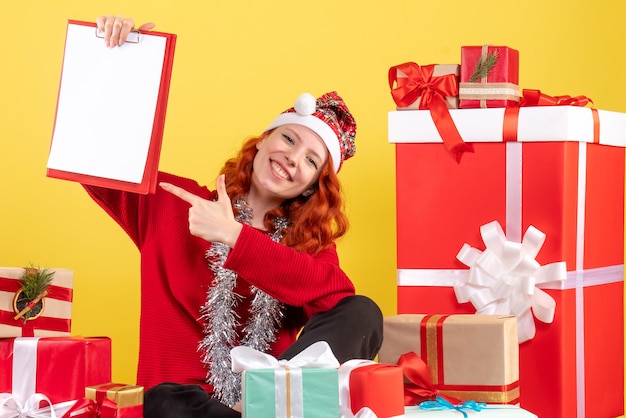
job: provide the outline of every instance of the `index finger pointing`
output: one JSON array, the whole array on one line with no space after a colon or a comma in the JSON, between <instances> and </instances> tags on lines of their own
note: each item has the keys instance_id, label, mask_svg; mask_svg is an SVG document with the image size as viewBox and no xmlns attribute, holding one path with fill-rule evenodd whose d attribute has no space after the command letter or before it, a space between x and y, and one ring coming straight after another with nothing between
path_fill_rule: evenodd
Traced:
<instances>
[{"instance_id":1,"label":"index finger pointing","mask_svg":"<svg viewBox=\"0 0 626 418\"><path fill-rule=\"evenodd\" d=\"M184 189L169 183L161 182L159 184L161 188L170 193L193 205L203 198L189 192Z\"/></svg>"}]
</instances>

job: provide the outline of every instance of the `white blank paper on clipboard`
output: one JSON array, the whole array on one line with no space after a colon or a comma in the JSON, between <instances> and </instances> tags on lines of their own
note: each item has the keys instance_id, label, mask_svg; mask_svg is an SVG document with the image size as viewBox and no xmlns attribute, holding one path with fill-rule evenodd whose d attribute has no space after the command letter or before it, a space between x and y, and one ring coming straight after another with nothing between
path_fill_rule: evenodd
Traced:
<instances>
[{"instance_id":1,"label":"white blank paper on clipboard","mask_svg":"<svg viewBox=\"0 0 626 418\"><path fill-rule=\"evenodd\" d=\"M69 23L68 25L55 122L47 169L137 184L142 183L153 133L162 84L167 37L140 33L138 43L126 43L119 47L107 48L102 38L96 36L95 26Z\"/></svg>"}]
</instances>

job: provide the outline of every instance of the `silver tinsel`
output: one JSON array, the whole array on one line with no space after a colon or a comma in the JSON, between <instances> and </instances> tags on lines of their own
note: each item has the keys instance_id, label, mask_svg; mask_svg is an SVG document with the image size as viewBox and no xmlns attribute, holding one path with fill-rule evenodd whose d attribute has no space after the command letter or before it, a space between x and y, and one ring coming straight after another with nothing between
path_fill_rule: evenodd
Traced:
<instances>
[{"instance_id":1,"label":"silver tinsel","mask_svg":"<svg viewBox=\"0 0 626 418\"><path fill-rule=\"evenodd\" d=\"M227 245L214 241L206 254L209 267L214 273L214 279L211 287L207 292L207 299L201 310L202 318L205 322L204 337L198 346L202 353L202 361L207 368L207 382L213 386L217 398L223 403L231 407L239 401L241 396L241 377L239 373L232 372L230 354L230 350L237 345L237 329L241 324L235 308L242 297L234 292L237 279L236 273L223 267L230 249ZM240 344L265 352L276 337L276 332L284 317L284 305L254 286L250 286L253 297L249 311L249 318L243 330L244 335ZM247 205L246 199L242 197L234 203L238 212L237 221L249 224L253 216L252 211ZM286 218L277 218L274 222L274 230L269 237L278 243L282 238L282 233L289 223Z\"/></svg>"}]
</instances>

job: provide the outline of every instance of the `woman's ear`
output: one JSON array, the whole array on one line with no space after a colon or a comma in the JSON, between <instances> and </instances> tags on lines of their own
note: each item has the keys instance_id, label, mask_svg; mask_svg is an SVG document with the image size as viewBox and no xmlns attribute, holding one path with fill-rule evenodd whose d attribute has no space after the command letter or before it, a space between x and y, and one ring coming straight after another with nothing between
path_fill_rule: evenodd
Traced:
<instances>
[{"instance_id":1,"label":"woman's ear","mask_svg":"<svg viewBox=\"0 0 626 418\"><path fill-rule=\"evenodd\" d=\"M256 143L256 149L259 150L261 148L265 141L267 137L268 136L264 136L263 138Z\"/></svg>"}]
</instances>

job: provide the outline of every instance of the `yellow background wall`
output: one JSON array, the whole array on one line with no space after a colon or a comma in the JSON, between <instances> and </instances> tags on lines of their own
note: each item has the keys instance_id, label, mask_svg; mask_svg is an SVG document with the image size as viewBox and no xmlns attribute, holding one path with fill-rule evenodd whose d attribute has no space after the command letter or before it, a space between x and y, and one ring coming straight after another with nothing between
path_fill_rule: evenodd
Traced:
<instances>
[{"instance_id":1,"label":"yellow background wall","mask_svg":"<svg viewBox=\"0 0 626 418\"><path fill-rule=\"evenodd\" d=\"M54 119L67 19L94 20L99 14L120 13L135 17L139 24L149 20L157 22L157 30L176 33L178 37L160 168L212 185L221 163L237 149L243 139L262 130L304 90L319 95L334 88L344 97L358 121L357 156L346 163L341 173L353 229L339 245L343 266L355 281L359 292L373 297L388 315L395 314L395 213L394 146L387 143L387 112L395 107L386 81L388 67L411 60L422 64L459 62L461 45L507 45L520 50L520 87L538 88L549 94L583 94L592 98L598 108L626 112L625 90L626 56L624 52L626 3L612 0L498 1L413 0L223 1L160 1L148 0L96 2L77 0L4 2L0 37L0 266L23 266L31 262L44 266L69 268L75 271L74 335L107 335L113 339L113 379L123 382L134 382L138 343L138 254L128 238L87 196L78 184L45 178L45 168Z\"/></svg>"}]
</instances>

